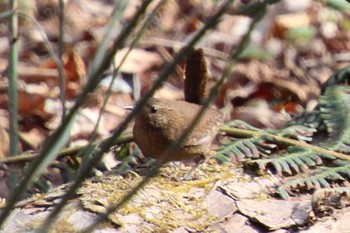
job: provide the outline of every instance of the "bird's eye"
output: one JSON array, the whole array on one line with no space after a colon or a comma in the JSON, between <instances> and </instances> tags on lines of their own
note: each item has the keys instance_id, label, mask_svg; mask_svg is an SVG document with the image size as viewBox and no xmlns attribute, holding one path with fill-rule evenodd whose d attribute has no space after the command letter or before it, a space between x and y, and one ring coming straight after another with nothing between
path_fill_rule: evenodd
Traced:
<instances>
[{"instance_id":1,"label":"bird's eye","mask_svg":"<svg viewBox=\"0 0 350 233\"><path fill-rule=\"evenodd\" d=\"M159 110L155 107L152 107L151 109L151 113L153 113L153 114L157 112Z\"/></svg>"}]
</instances>

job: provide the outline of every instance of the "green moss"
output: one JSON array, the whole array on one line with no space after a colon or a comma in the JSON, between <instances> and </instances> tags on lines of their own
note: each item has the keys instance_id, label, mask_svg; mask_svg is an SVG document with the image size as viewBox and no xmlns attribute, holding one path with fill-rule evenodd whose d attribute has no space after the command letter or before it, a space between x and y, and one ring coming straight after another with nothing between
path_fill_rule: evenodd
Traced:
<instances>
[{"instance_id":1,"label":"green moss","mask_svg":"<svg viewBox=\"0 0 350 233\"><path fill-rule=\"evenodd\" d=\"M205 203L205 199L208 193L213 187L217 180L220 180L234 177L233 165L228 163L224 165L201 165L200 169L196 169L193 175L196 179L186 181L179 179L191 168L187 167L178 169L171 167L162 168L159 174L155 177L137 193L116 213L110 216L110 220L116 224L124 226L131 225L138 227L143 232L168 232L181 226L185 226L196 231L208 231L208 227L216 222L216 217L210 214ZM79 191L84 208L96 213L102 213L112 204L117 203L144 178L134 173L129 173L125 177L113 175L108 175L85 182L83 186ZM136 215L140 217L134 222L126 222L135 218Z\"/></svg>"},{"instance_id":2,"label":"green moss","mask_svg":"<svg viewBox=\"0 0 350 233\"><path fill-rule=\"evenodd\" d=\"M68 233L72 233L79 232L74 227L68 220L68 218L78 209L71 209L68 211L66 211L62 213L62 217L59 218L54 224L49 232L50 233L61 233L63 232ZM23 232L35 231L39 227L42 225L44 219L38 218L32 220L28 223L24 225L23 226Z\"/></svg>"}]
</instances>

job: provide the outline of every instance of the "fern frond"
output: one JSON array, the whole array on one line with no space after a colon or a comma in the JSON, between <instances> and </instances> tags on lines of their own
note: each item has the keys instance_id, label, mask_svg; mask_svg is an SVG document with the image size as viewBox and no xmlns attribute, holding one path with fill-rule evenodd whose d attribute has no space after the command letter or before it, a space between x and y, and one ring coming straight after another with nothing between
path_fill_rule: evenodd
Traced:
<instances>
[{"instance_id":1,"label":"fern frond","mask_svg":"<svg viewBox=\"0 0 350 233\"><path fill-rule=\"evenodd\" d=\"M253 142L254 141L256 141L256 138L250 138L248 139L244 139L235 141L232 143L225 145L224 149L220 150L215 156L216 157L222 157L231 158L232 161L236 162L244 158L250 158L254 157L256 158L260 156L259 150Z\"/></svg>"},{"instance_id":2,"label":"fern frond","mask_svg":"<svg viewBox=\"0 0 350 233\"><path fill-rule=\"evenodd\" d=\"M267 170L268 167L273 167L278 175L282 176L284 174L292 175L296 173L305 172L309 169L322 164L322 158L333 159L335 158L326 154L318 153L313 151L294 147L290 147L287 154L274 158L256 160L251 163L257 164L260 170Z\"/></svg>"},{"instance_id":3,"label":"fern frond","mask_svg":"<svg viewBox=\"0 0 350 233\"><path fill-rule=\"evenodd\" d=\"M219 150L217 154L214 157L220 162L224 162L229 161L238 162L243 159L250 158L257 158L265 156L271 155L274 150L275 152L277 145L272 142L270 137L262 135L264 136L251 137L251 138L236 140L231 140L229 143L223 144L223 149Z\"/></svg>"},{"instance_id":4,"label":"fern frond","mask_svg":"<svg viewBox=\"0 0 350 233\"><path fill-rule=\"evenodd\" d=\"M287 123L286 127L297 125L302 125L309 128L315 129L319 131L327 129L326 128L326 126L321 116L321 115L320 111L316 110L309 112L304 112L298 116L297 116L289 122Z\"/></svg>"},{"instance_id":5,"label":"fern frond","mask_svg":"<svg viewBox=\"0 0 350 233\"><path fill-rule=\"evenodd\" d=\"M342 84L348 84L350 79L350 66L347 66L339 70L332 74L332 75L324 85L321 91L322 94L330 87L337 84L339 85Z\"/></svg>"},{"instance_id":6,"label":"fern frond","mask_svg":"<svg viewBox=\"0 0 350 233\"><path fill-rule=\"evenodd\" d=\"M349 86L331 86L326 90L324 95L320 99L320 107L321 115L327 127L328 132L330 137L331 142L325 145L325 146L336 151L344 153L350 153L350 90Z\"/></svg>"},{"instance_id":7,"label":"fern frond","mask_svg":"<svg viewBox=\"0 0 350 233\"><path fill-rule=\"evenodd\" d=\"M335 167L325 167L321 168L319 172L300 179L295 179L291 181L287 184L283 186L279 187L278 191L282 198L287 199L289 196L287 190L291 189L300 191L301 190L308 190L324 188L331 188L331 182L341 182L346 180L350 178L350 162L345 163L341 166Z\"/></svg>"}]
</instances>

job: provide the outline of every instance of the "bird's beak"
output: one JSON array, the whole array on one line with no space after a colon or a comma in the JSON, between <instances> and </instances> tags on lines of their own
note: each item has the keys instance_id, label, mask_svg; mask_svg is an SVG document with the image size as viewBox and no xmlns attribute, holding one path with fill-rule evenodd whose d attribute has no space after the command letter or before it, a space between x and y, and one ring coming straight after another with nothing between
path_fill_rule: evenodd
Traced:
<instances>
[{"instance_id":1,"label":"bird's beak","mask_svg":"<svg viewBox=\"0 0 350 233\"><path fill-rule=\"evenodd\" d=\"M131 105L127 106L124 106L123 109L130 110L134 110L135 108L135 106Z\"/></svg>"}]
</instances>

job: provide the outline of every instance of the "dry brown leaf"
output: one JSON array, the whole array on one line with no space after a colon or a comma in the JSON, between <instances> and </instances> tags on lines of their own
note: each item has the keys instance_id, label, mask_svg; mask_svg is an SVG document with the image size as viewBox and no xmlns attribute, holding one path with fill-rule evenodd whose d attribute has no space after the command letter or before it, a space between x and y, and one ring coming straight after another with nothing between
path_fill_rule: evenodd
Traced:
<instances>
[{"instance_id":1,"label":"dry brown leaf","mask_svg":"<svg viewBox=\"0 0 350 233\"><path fill-rule=\"evenodd\" d=\"M85 64L83 60L80 56L75 50L74 48L67 48L67 49L63 57L63 64L65 73L66 81L66 95L68 98L72 98L76 96L80 91L82 82L86 76L86 69ZM56 63L52 60L48 60L43 66L45 68L57 68L57 67ZM56 84L57 86L58 81L58 79Z\"/></svg>"},{"instance_id":2,"label":"dry brown leaf","mask_svg":"<svg viewBox=\"0 0 350 233\"><path fill-rule=\"evenodd\" d=\"M155 67L159 67L163 62L160 56L156 53L147 51L142 49L139 49L135 48L137 49L132 49L128 55L125 62L124 62L120 68L120 71L128 73L137 74L143 73ZM115 57L115 64L114 62L115 67L118 67L121 63L127 53L129 49L130 48L125 48L118 51L118 52Z\"/></svg>"},{"instance_id":3,"label":"dry brown leaf","mask_svg":"<svg viewBox=\"0 0 350 233\"><path fill-rule=\"evenodd\" d=\"M261 62L252 60L246 63L237 64L232 73L232 77L224 85L218 96L218 102L219 106L224 106L225 101L230 101L235 107L245 105L245 103L251 99L259 99L269 102L271 109L278 111L284 110L293 114L299 113L301 106L306 106L309 100L316 98L319 94L319 84L312 79L303 78L303 73L300 73L301 77L292 77L294 71L296 70L278 69L274 63ZM299 68L300 72L305 72L303 70Z\"/></svg>"},{"instance_id":4,"label":"dry brown leaf","mask_svg":"<svg viewBox=\"0 0 350 233\"><path fill-rule=\"evenodd\" d=\"M47 97L44 95L35 93L31 93L24 91L19 91L18 96L18 112L21 113L28 113L32 112L36 110L43 111L44 109L45 102Z\"/></svg>"},{"instance_id":5,"label":"dry brown leaf","mask_svg":"<svg viewBox=\"0 0 350 233\"><path fill-rule=\"evenodd\" d=\"M38 150L39 148L45 140L48 135L47 133L46 133L41 129L35 125L34 124L36 123L33 123L32 127L35 127L25 132L21 132L21 141L23 148L24 151L31 150Z\"/></svg>"}]
</instances>

